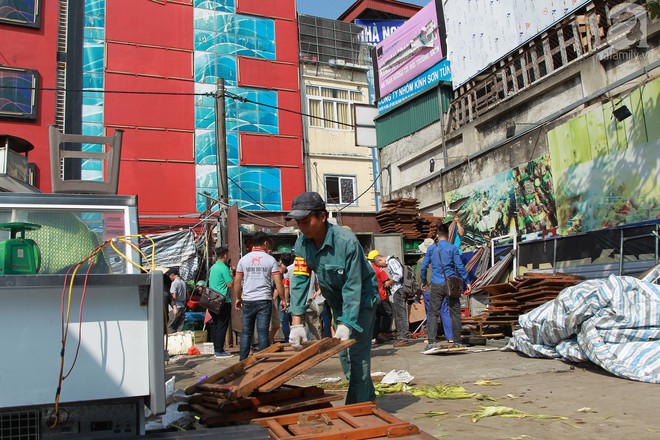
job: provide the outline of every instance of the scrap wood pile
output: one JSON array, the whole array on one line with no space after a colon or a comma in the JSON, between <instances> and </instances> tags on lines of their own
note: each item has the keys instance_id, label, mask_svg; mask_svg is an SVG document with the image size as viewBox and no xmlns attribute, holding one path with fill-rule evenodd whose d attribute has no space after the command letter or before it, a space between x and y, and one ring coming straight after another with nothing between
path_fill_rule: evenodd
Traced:
<instances>
[{"instance_id":1,"label":"scrap wood pile","mask_svg":"<svg viewBox=\"0 0 660 440\"><path fill-rule=\"evenodd\" d=\"M464 324L477 326L483 335L483 328L492 326L497 327L513 328L518 322L518 317L543 304L556 298L563 289L580 283L585 278L579 275L563 274L552 274L528 272L510 282L486 285L481 289L489 294L487 310L478 315L473 316L468 319L462 320Z\"/></svg>"},{"instance_id":2,"label":"scrap wood pile","mask_svg":"<svg viewBox=\"0 0 660 440\"><path fill-rule=\"evenodd\" d=\"M325 338L321 340L303 343L303 349L298 351L287 344L277 343L189 387L185 391L190 397L187 403L179 406L179 411L190 411L200 416L200 422L207 427L213 427L249 423L252 419L277 414L285 414L295 411L331 407L330 402L344 397L325 393L323 389L316 387L298 387L285 384L291 379L353 344L354 340L341 341L333 338Z\"/></svg>"},{"instance_id":3,"label":"scrap wood pile","mask_svg":"<svg viewBox=\"0 0 660 440\"><path fill-rule=\"evenodd\" d=\"M400 233L407 239L413 239L426 238L432 235L437 223L443 219L429 214L420 214L417 199L411 198L398 198L384 202L384 208L376 214L376 219L380 227L380 233Z\"/></svg>"}]
</instances>

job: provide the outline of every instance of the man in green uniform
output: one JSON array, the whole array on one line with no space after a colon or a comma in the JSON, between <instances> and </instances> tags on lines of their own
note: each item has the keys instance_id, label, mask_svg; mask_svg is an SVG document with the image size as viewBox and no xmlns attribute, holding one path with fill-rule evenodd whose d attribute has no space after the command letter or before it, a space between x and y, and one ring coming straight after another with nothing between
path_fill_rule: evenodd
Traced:
<instances>
[{"instance_id":1,"label":"man in green uniform","mask_svg":"<svg viewBox=\"0 0 660 440\"><path fill-rule=\"evenodd\" d=\"M371 340L375 319L376 306L379 299L377 284L374 272L365 258L362 247L353 233L346 228L334 226L327 221L328 215L324 201L317 192L305 192L293 199L293 209L287 216L287 220L295 219L302 233L294 247L295 258L293 276L290 289L290 311L292 315L292 323L289 340L294 347L299 346L306 336L303 320L305 314L311 271L315 271L323 295L331 308L336 327L335 337L344 340L351 338L356 339L356 343L339 354L344 373L349 383L346 404L350 404L371 401L376 397L370 373L371 357Z\"/></svg>"}]
</instances>

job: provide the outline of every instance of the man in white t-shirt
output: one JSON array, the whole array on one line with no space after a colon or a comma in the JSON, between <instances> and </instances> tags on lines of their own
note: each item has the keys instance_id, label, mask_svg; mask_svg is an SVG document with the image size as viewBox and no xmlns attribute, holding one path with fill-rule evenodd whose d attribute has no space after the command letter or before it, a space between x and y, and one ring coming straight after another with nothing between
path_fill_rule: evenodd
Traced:
<instances>
[{"instance_id":1,"label":"man in white t-shirt","mask_svg":"<svg viewBox=\"0 0 660 440\"><path fill-rule=\"evenodd\" d=\"M279 298L284 298L284 291L281 274L277 261L267 253L269 238L266 233L259 231L253 235L253 247L251 251L239 260L236 269L236 275L234 281L234 288L236 300L235 308L243 311L242 328L240 343L240 360L245 360L249 355L254 332L255 322L257 327L258 345L259 352L269 346L269 329L272 310L273 297L272 286L273 281Z\"/></svg>"}]
</instances>

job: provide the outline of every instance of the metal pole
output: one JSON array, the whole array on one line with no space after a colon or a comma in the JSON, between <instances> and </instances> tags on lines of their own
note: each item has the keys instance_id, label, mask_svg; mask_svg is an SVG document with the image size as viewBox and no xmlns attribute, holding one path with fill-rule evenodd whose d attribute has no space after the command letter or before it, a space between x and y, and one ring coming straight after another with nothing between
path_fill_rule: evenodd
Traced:
<instances>
[{"instance_id":1,"label":"metal pole","mask_svg":"<svg viewBox=\"0 0 660 440\"><path fill-rule=\"evenodd\" d=\"M225 203L229 203L228 184L227 161L226 128L225 101L225 87L223 78L218 78L215 103L216 119L216 153L217 157L216 161L218 185L218 199ZM220 215L216 240L217 245L227 245L227 226L226 205L219 204L219 211Z\"/></svg>"},{"instance_id":2,"label":"metal pole","mask_svg":"<svg viewBox=\"0 0 660 440\"><path fill-rule=\"evenodd\" d=\"M448 163L448 154L445 141L445 115L443 103L441 89L440 84L437 89L437 93L438 97L440 112L441 134L441 142L443 154L443 161L444 163L443 168L447 168L449 164Z\"/></svg>"},{"instance_id":3,"label":"metal pole","mask_svg":"<svg viewBox=\"0 0 660 440\"><path fill-rule=\"evenodd\" d=\"M623 252L624 244L624 233L622 228L620 231L620 253L619 272L619 276L622 276L623 272L624 258Z\"/></svg>"},{"instance_id":4,"label":"metal pole","mask_svg":"<svg viewBox=\"0 0 660 440\"><path fill-rule=\"evenodd\" d=\"M226 126L225 115L225 87L223 78L217 78L217 89L215 102L216 118L216 148L217 158L216 162L217 166L218 188L219 194L218 198L224 202L228 202L228 187L227 164Z\"/></svg>"}]
</instances>

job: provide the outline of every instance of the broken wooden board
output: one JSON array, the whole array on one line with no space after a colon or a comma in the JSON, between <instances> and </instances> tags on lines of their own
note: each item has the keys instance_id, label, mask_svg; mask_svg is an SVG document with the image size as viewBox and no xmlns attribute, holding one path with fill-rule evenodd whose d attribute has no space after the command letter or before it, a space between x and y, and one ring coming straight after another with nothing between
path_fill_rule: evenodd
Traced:
<instances>
[{"instance_id":1,"label":"broken wooden board","mask_svg":"<svg viewBox=\"0 0 660 440\"><path fill-rule=\"evenodd\" d=\"M296 350L288 344L275 344L230 367L210 376L204 380L187 388L185 392L190 395L200 391L218 393L222 394L227 398L233 400L244 398L256 391L263 392L273 391L288 381L312 367L354 344L355 340L351 339L344 341L334 338L325 338L304 345L302 350Z\"/></svg>"},{"instance_id":2,"label":"broken wooden board","mask_svg":"<svg viewBox=\"0 0 660 440\"><path fill-rule=\"evenodd\" d=\"M276 440L290 439L295 440L362 440L369 439L401 437L411 440L415 439L433 440L434 437L422 431L416 426L400 419L379 408L371 402L357 404L266 418L257 419L252 422L268 429L270 437Z\"/></svg>"}]
</instances>

